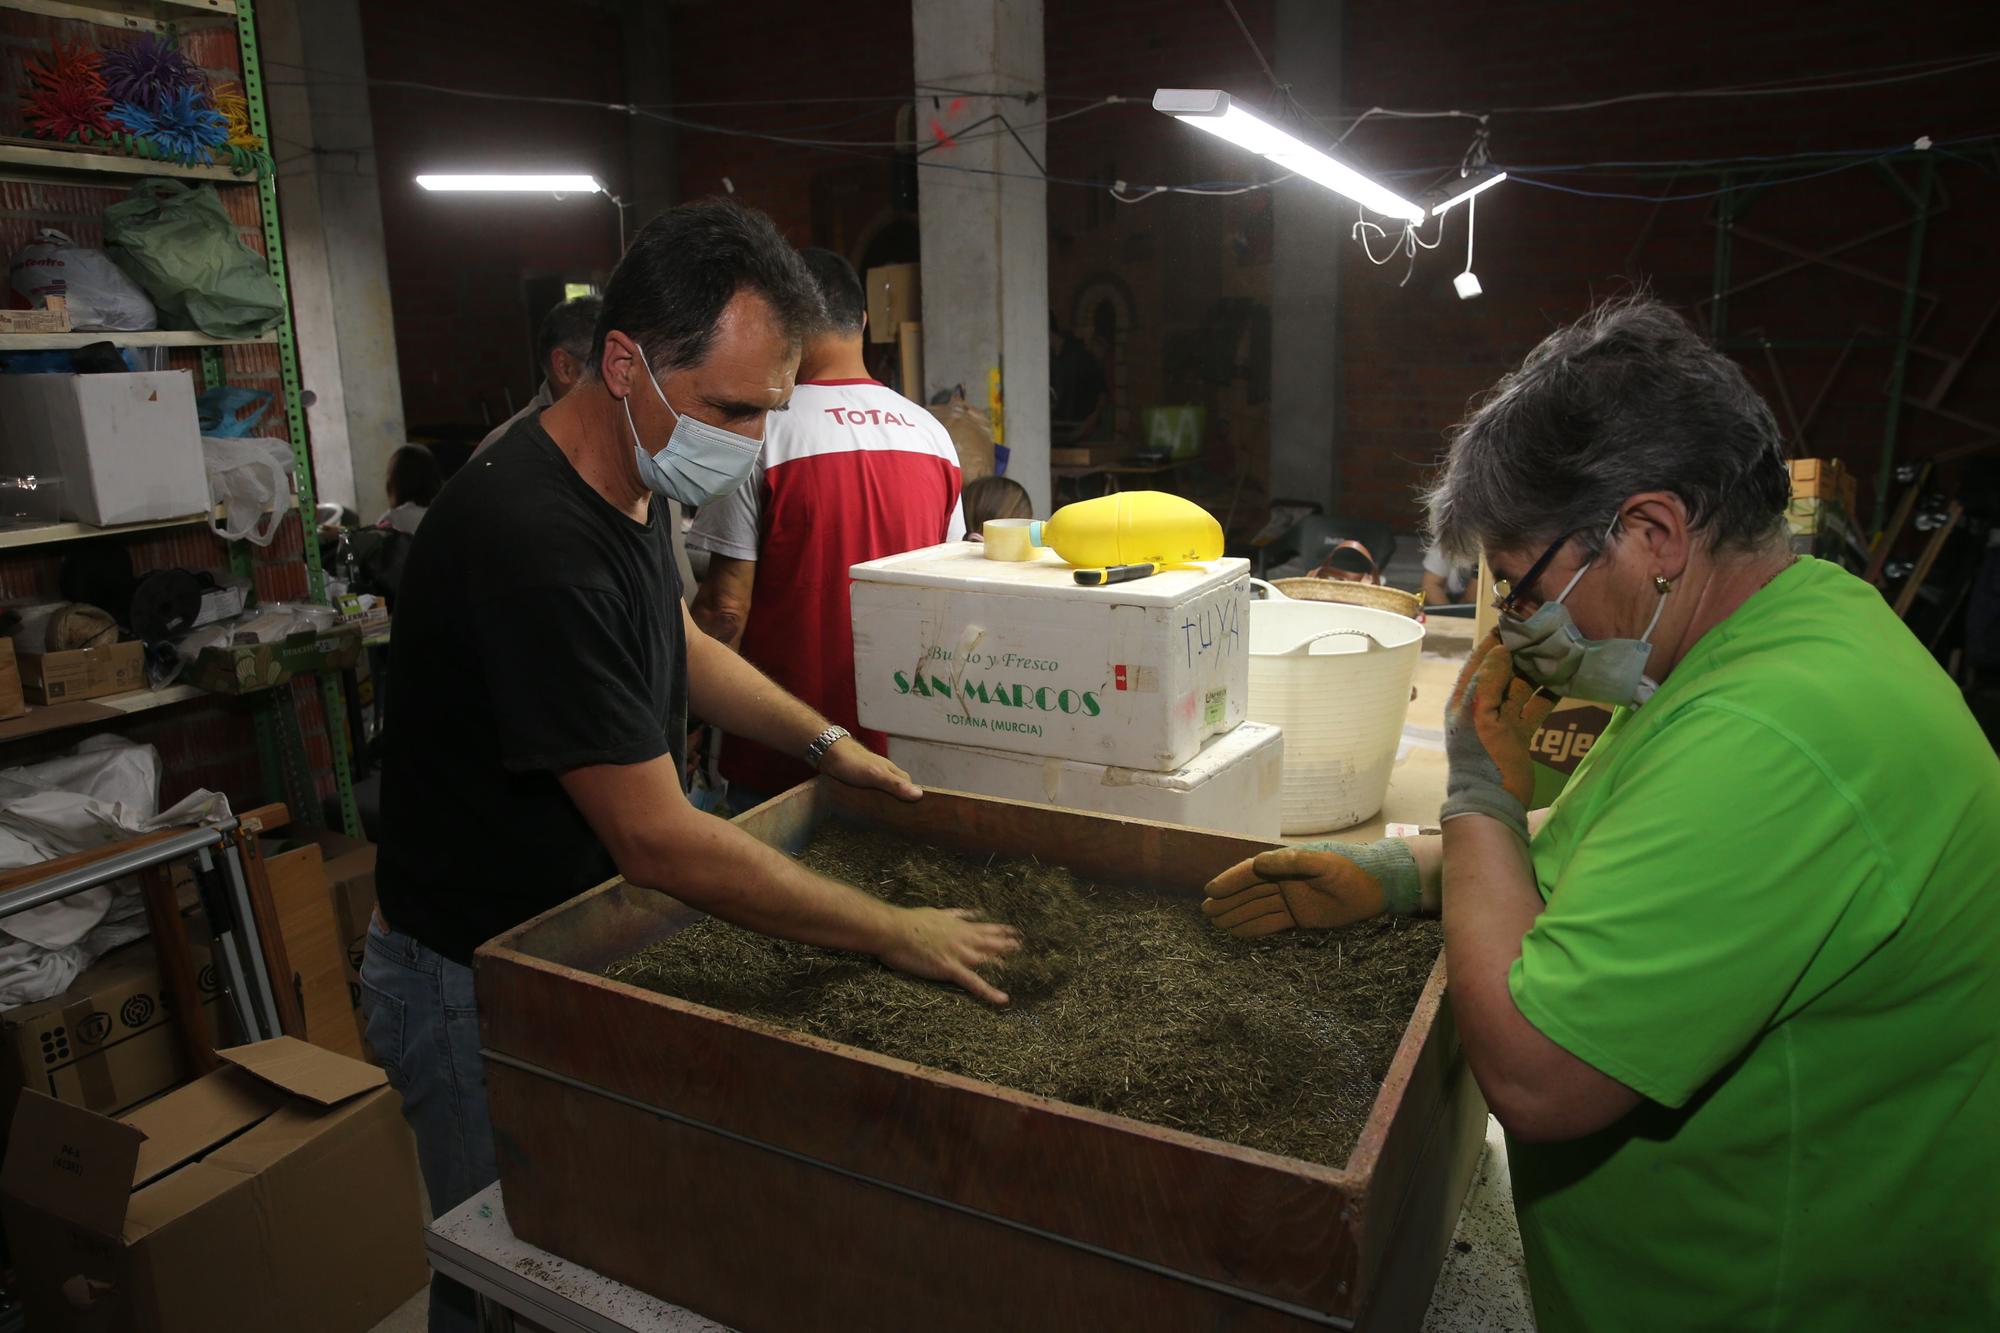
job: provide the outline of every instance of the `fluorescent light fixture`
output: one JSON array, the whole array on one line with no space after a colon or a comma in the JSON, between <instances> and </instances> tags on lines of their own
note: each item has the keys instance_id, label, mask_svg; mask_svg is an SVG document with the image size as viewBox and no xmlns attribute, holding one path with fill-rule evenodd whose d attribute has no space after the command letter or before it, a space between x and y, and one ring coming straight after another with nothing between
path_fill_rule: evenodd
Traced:
<instances>
[{"instance_id":1,"label":"fluorescent light fixture","mask_svg":"<svg viewBox=\"0 0 2000 1333\"><path fill-rule=\"evenodd\" d=\"M594 176L573 174L424 174L415 178L417 184L424 190L446 192L493 192L565 194L590 194L603 192L603 185Z\"/></svg>"},{"instance_id":2,"label":"fluorescent light fixture","mask_svg":"<svg viewBox=\"0 0 2000 1333\"><path fill-rule=\"evenodd\" d=\"M1380 214L1419 224L1426 218L1426 209L1400 196L1350 166L1300 140L1292 134L1233 103L1228 94L1218 90L1157 89L1152 103L1155 109L1262 156L1283 169L1304 176Z\"/></svg>"},{"instance_id":3,"label":"fluorescent light fixture","mask_svg":"<svg viewBox=\"0 0 2000 1333\"><path fill-rule=\"evenodd\" d=\"M1469 200L1507 179L1507 173L1487 168L1455 180L1447 189L1445 198L1431 209L1432 216L1440 216L1453 207Z\"/></svg>"}]
</instances>

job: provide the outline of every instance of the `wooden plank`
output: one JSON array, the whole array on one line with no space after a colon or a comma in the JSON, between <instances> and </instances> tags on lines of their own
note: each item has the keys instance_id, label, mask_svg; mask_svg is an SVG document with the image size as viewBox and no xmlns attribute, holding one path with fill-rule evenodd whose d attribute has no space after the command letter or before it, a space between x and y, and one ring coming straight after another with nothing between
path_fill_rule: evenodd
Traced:
<instances>
[{"instance_id":1,"label":"wooden plank","mask_svg":"<svg viewBox=\"0 0 2000 1333\"><path fill-rule=\"evenodd\" d=\"M238 852L247 894L274 999L276 1012L283 1034L304 1039L307 1034L304 1012L298 989L293 983L294 973L285 943L257 831L238 829L228 837Z\"/></svg>"},{"instance_id":2,"label":"wooden plank","mask_svg":"<svg viewBox=\"0 0 2000 1333\"><path fill-rule=\"evenodd\" d=\"M206 180L221 184L255 185L256 176L239 176L227 166L185 165L136 157L64 148L52 143L0 136L0 178L34 180L145 176ZM113 184L100 179L90 183Z\"/></svg>"},{"instance_id":3,"label":"wooden plank","mask_svg":"<svg viewBox=\"0 0 2000 1333\"><path fill-rule=\"evenodd\" d=\"M1890 553L1909 521L1923 489L1927 486L1932 467L1927 461L1920 468L1915 478L1902 495L1887 526L1875 535L1870 548L1870 556L1864 577L1871 585L1882 586L1882 571Z\"/></svg>"},{"instance_id":4,"label":"wooden plank","mask_svg":"<svg viewBox=\"0 0 2000 1333\"><path fill-rule=\"evenodd\" d=\"M87 867L110 856L139 850L182 835L190 831L185 827L174 827L132 837L99 847L91 848L0 872L0 893L11 891L56 875Z\"/></svg>"},{"instance_id":5,"label":"wooden plank","mask_svg":"<svg viewBox=\"0 0 2000 1333\"><path fill-rule=\"evenodd\" d=\"M22 333L0 332L0 351L74 349L98 343L108 342L121 347L221 347L275 345L277 340L274 332L243 339L213 337L195 331L175 330L113 331L93 330L50 333Z\"/></svg>"},{"instance_id":6,"label":"wooden plank","mask_svg":"<svg viewBox=\"0 0 2000 1333\"><path fill-rule=\"evenodd\" d=\"M766 1152L795 1153L827 1171L850 1173L1181 1273L1336 1317L1352 1317L1367 1298L1399 1216L1447 1184L1429 1160L1432 1126L1466 1095L1443 1002L1443 971L1434 973L1356 1153L1344 1170L1310 1164L1033 1097L743 1019L601 978L600 968L699 917L671 899L615 882L581 896L480 949L477 961L483 1039L497 1065L510 1059L748 1139ZM1212 874L1269 844L1157 824L939 792L914 805L815 783L767 803L738 822L762 839L796 851L823 818L855 818L960 851L1030 853L1090 876L1192 899ZM546 1247L588 1264L618 1229L573 1206L556 1219L527 1218ZM502 1177L510 1202L540 1188L521 1178L531 1166L502 1152ZM496 1097L495 1123L502 1142L540 1130L516 1123ZM579 1175L547 1189L590 1200L600 1187ZM910 1232L904 1243L928 1254L928 1232ZM667 1299L686 1300L688 1291L646 1287Z\"/></svg>"},{"instance_id":7,"label":"wooden plank","mask_svg":"<svg viewBox=\"0 0 2000 1333\"><path fill-rule=\"evenodd\" d=\"M1913 570L1894 603L1893 609L1898 618L1905 618L1940 555L1945 544L1963 516L1963 505L1954 499L1950 505L1944 522L1932 532Z\"/></svg>"},{"instance_id":8,"label":"wooden plank","mask_svg":"<svg viewBox=\"0 0 2000 1333\"><path fill-rule=\"evenodd\" d=\"M319 845L307 844L264 861L276 917L276 926L293 970L285 982L296 994L302 1011L305 1040L356 1059L364 1059L347 987L346 964Z\"/></svg>"},{"instance_id":9,"label":"wooden plank","mask_svg":"<svg viewBox=\"0 0 2000 1333\"><path fill-rule=\"evenodd\" d=\"M1093 1333L1137 1328L1152 1333L1292 1333L1321 1325L682 1125L591 1093L489 1061L485 1073L500 1144L502 1190L516 1236L558 1255L575 1256L587 1236L590 1268L741 1330L964 1330L970 1333ZM809 1268L793 1264L793 1256L811 1256ZM645 1170L630 1169L642 1151Z\"/></svg>"},{"instance_id":10,"label":"wooden plank","mask_svg":"<svg viewBox=\"0 0 2000 1333\"><path fill-rule=\"evenodd\" d=\"M172 1009L176 1037L190 1069L197 1077L219 1067L209 1036L190 945L178 907L178 896L165 866L152 866L140 873L141 889L162 987Z\"/></svg>"}]
</instances>

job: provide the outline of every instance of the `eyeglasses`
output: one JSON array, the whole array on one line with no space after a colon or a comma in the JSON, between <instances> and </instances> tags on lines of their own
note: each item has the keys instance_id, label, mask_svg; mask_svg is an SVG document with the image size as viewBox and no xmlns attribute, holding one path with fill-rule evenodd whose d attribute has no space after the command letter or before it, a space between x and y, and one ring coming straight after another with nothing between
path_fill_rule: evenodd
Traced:
<instances>
[{"instance_id":1,"label":"eyeglasses","mask_svg":"<svg viewBox=\"0 0 2000 1333\"><path fill-rule=\"evenodd\" d=\"M1551 543L1521 578L1518 590L1506 579L1497 580L1494 586L1493 608L1505 614L1518 614L1518 605L1530 592L1561 549L1576 536L1591 529L1594 525L1588 525L1567 531Z\"/></svg>"}]
</instances>

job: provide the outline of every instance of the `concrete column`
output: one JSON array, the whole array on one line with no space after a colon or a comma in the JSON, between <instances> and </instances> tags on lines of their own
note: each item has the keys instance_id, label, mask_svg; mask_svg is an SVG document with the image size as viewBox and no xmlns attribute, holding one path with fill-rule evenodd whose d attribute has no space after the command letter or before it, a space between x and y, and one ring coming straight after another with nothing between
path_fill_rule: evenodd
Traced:
<instances>
[{"instance_id":1,"label":"concrete column","mask_svg":"<svg viewBox=\"0 0 2000 1333\"><path fill-rule=\"evenodd\" d=\"M269 80L266 85L284 231L302 381L316 401L306 409L318 495L355 509L369 523L387 507L384 485L389 459L406 439L388 281L358 0L258 0L259 29Z\"/></svg>"},{"instance_id":2,"label":"concrete column","mask_svg":"<svg viewBox=\"0 0 2000 1333\"><path fill-rule=\"evenodd\" d=\"M1025 486L1042 514L1050 505L1047 221L1044 130L1018 129L1020 143L996 122L972 129L974 123L1000 112L1017 126L1045 119L1045 106L978 94L1040 92L1044 85L1042 0L912 0L917 99L915 124L920 148L934 139L934 127L971 136L958 146L933 148L921 158L918 179L926 394L962 384L975 405L986 402L990 373L999 370L1003 397L1002 442L1011 452L1008 475ZM927 85L972 90L972 95L924 92Z\"/></svg>"},{"instance_id":3,"label":"concrete column","mask_svg":"<svg viewBox=\"0 0 2000 1333\"><path fill-rule=\"evenodd\" d=\"M1271 473L1274 495L1323 503L1328 514L1336 511L1340 488L1337 433L1340 398L1338 322L1339 264L1354 209L1330 192L1306 182L1293 182L1274 190ZM1272 54L1279 79L1292 85L1295 95L1308 106L1340 106L1343 11L1340 0L1276 0L1277 34Z\"/></svg>"}]
</instances>

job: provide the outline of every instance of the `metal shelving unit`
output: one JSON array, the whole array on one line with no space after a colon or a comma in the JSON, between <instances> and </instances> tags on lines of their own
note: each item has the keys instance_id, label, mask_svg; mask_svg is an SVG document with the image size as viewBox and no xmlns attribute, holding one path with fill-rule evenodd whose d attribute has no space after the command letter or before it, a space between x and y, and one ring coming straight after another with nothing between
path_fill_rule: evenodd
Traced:
<instances>
[{"instance_id":1,"label":"metal shelving unit","mask_svg":"<svg viewBox=\"0 0 2000 1333\"><path fill-rule=\"evenodd\" d=\"M273 343L278 349L282 400L294 462L294 484L309 597L324 600L325 584L316 538L316 503L275 181L273 175L244 176L225 166L177 164L0 136L0 179L122 187L134 177L164 176L256 190L268 268L288 302L277 329L254 340L228 340L175 331L0 335L0 349L61 348L108 341L121 346L200 348L203 384L210 388L227 382L223 351L230 347ZM250 0L0 0L0 8L121 28L154 28L208 17L233 24L241 60L241 80L253 132L271 142L254 13ZM309 821L318 808L297 711L288 706L289 690L278 689L256 695L254 720L265 783L285 799L297 816ZM345 699L337 672L320 672L319 681L342 825L352 837L362 834L346 746L348 732ZM72 523L0 533L0 549L198 523L199 517L105 529ZM119 710L116 696L98 701L114 711L142 711L195 697L189 686L127 696L136 706ZM249 577L254 566L249 546L231 544L231 565L236 573Z\"/></svg>"},{"instance_id":2,"label":"metal shelving unit","mask_svg":"<svg viewBox=\"0 0 2000 1333\"><path fill-rule=\"evenodd\" d=\"M74 349L107 341L122 347L144 348L167 347L215 347L273 345L278 341L275 331L253 339L219 339L196 332L179 330L107 331L98 330L57 333L0 333L0 351L55 350Z\"/></svg>"}]
</instances>

